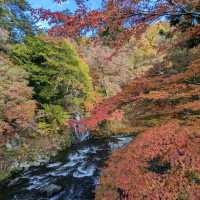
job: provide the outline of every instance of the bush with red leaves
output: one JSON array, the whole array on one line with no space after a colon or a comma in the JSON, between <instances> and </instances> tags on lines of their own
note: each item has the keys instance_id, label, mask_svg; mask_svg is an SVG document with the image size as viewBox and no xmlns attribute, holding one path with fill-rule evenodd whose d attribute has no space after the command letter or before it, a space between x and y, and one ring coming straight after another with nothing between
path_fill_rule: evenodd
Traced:
<instances>
[{"instance_id":1,"label":"bush with red leaves","mask_svg":"<svg viewBox=\"0 0 200 200\"><path fill-rule=\"evenodd\" d=\"M114 199L133 200L196 200L200 199L200 158L199 154L200 150L200 131L196 132L192 132L190 127L183 126L174 121L155 128L149 129L142 134L126 148L114 153L110 159L108 167L104 170L101 178L100 185L97 190L96 200L108 200Z\"/></svg>"}]
</instances>

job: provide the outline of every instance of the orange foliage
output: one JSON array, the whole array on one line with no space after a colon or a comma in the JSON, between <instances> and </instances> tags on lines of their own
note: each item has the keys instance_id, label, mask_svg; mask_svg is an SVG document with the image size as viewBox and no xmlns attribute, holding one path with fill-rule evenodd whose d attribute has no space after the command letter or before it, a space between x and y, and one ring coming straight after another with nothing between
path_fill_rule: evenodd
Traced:
<instances>
[{"instance_id":1,"label":"orange foliage","mask_svg":"<svg viewBox=\"0 0 200 200\"><path fill-rule=\"evenodd\" d=\"M10 123L11 123L15 124L15 128L19 130L19 131L24 128L28 127L29 124L33 119L35 113L36 105L34 101L29 101L31 102L28 102L21 104L8 103L5 108L5 113L4 111L5 119Z\"/></svg>"},{"instance_id":2,"label":"orange foliage","mask_svg":"<svg viewBox=\"0 0 200 200\"><path fill-rule=\"evenodd\" d=\"M113 121L113 120L120 121L123 119L124 114L125 113L119 110L117 110L112 113L111 114L109 118L108 119L108 120Z\"/></svg>"},{"instance_id":3,"label":"orange foliage","mask_svg":"<svg viewBox=\"0 0 200 200\"><path fill-rule=\"evenodd\" d=\"M103 97L100 96L94 92L91 94L91 97L93 98L87 99L86 99L84 103L84 107L86 111L87 112L91 112L97 104L98 104L103 101Z\"/></svg>"},{"instance_id":4,"label":"orange foliage","mask_svg":"<svg viewBox=\"0 0 200 200\"><path fill-rule=\"evenodd\" d=\"M35 114L36 106L36 102L32 100L31 101L32 95L32 89L21 83L16 83L15 85L11 85L6 94L7 101L5 105L4 112L4 117L7 122L12 126L14 126L17 131L21 131L22 129L27 128L33 119L33 118Z\"/></svg>"},{"instance_id":5,"label":"orange foliage","mask_svg":"<svg viewBox=\"0 0 200 200\"><path fill-rule=\"evenodd\" d=\"M10 135L14 134L15 132L14 128L10 126L7 122L1 121L0 122L0 128L1 134L6 133Z\"/></svg>"},{"instance_id":6,"label":"orange foliage","mask_svg":"<svg viewBox=\"0 0 200 200\"><path fill-rule=\"evenodd\" d=\"M167 99L172 95L176 96L184 91L191 90L188 88L192 88L195 86L191 86L186 82L191 78L200 74L200 58L192 63L190 67L184 72L168 75L161 75L155 76L154 74L148 73L144 76L139 78L134 79L130 84L124 87L124 90L116 95L106 99L95 107L90 113L90 117L85 119L80 122L89 128L93 128L97 126L100 122L104 120L109 119L111 113L120 108L121 106L131 102L139 101L139 100L147 98L148 99L160 100ZM199 90L196 86L195 91Z\"/></svg>"},{"instance_id":7,"label":"orange foliage","mask_svg":"<svg viewBox=\"0 0 200 200\"><path fill-rule=\"evenodd\" d=\"M101 179L101 183L104 186L97 189L97 200L103 199L107 200L114 199L139 200L143 199L148 200L157 200L161 199L170 200L176 200L185 197L192 200L196 200L200 199L200 159L199 155L200 145L200 132L191 132L189 128L185 127L174 121L158 127L150 129L138 136L135 141L126 148L114 153L108 163L108 167L103 172Z\"/></svg>"},{"instance_id":8,"label":"orange foliage","mask_svg":"<svg viewBox=\"0 0 200 200\"><path fill-rule=\"evenodd\" d=\"M5 143L8 138L12 137L16 134L19 134L26 129L30 127L33 127L36 108L36 102L32 98L32 88L29 87L26 79L27 75L22 68L15 65L10 61L6 55L2 53L0 56L1 61L0 64L0 74L1 78L0 83L1 86L0 89L0 135L2 143Z\"/></svg>"},{"instance_id":9,"label":"orange foliage","mask_svg":"<svg viewBox=\"0 0 200 200\"><path fill-rule=\"evenodd\" d=\"M199 85L200 69L200 59L196 59L182 72L175 72L167 71L163 74L158 75L153 73L154 70L150 70L145 76L134 80L130 85L126 86L122 94L118 94L118 104L114 102L118 109L128 102L134 101L133 110L136 117L139 112L138 116L144 120L146 115L148 121L148 114L153 119L154 114L160 115L153 123L160 123L160 116L165 116L165 122L161 122L161 125L150 129L149 127L124 149L117 151L113 154L108 162L108 166L104 169L100 184L97 190L96 200L106 199L107 200L113 199L122 200L161 200L176 200L181 199L200 200L200 159L199 155L200 149L200 129L199 122L200 100L199 95L200 89ZM188 115L184 111L186 110L193 111ZM181 119L179 114L183 114L183 119ZM180 119L180 121L174 118Z\"/></svg>"},{"instance_id":10,"label":"orange foliage","mask_svg":"<svg viewBox=\"0 0 200 200\"><path fill-rule=\"evenodd\" d=\"M200 111L200 100L196 100L196 101L185 103L187 104L179 105L177 108L177 109L182 110L189 110L196 111Z\"/></svg>"}]
</instances>

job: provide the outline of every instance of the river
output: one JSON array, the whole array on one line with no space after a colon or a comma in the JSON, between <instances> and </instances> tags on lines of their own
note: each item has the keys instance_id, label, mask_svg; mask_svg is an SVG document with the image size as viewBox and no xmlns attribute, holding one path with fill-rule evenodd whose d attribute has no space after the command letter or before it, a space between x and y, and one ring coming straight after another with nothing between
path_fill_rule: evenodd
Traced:
<instances>
[{"instance_id":1,"label":"river","mask_svg":"<svg viewBox=\"0 0 200 200\"><path fill-rule=\"evenodd\" d=\"M105 162L113 150L124 147L134 138L131 136L115 136L115 137L96 139L92 137L77 144L72 145L70 148L59 153L56 157L52 158L50 162L41 164L40 166L34 167L30 167L29 169L25 169L17 173L12 177L6 181L0 190L0 200L93 200L95 197L95 188L99 183L99 177L102 169L105 165Z\"/></svg>"}]
</instances>

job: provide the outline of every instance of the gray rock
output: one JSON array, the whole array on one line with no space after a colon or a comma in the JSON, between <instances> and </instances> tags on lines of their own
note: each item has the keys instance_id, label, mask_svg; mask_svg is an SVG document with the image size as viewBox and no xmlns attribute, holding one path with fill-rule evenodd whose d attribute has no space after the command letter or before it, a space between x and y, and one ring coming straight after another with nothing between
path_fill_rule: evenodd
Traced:
<instances>
[{"instance_id":1,"label":"gray rock","mask_svg":"<svg viewBox=\"0 0 200 200\"><path fill-rule=\"evenodd\" d=\"M11 150L12 150L12 145L10 143L6 143L5 147L6 145L6 149Z\"/></svg>"},{"instance_id":2,"label":"gray rock","mask_svg":"<svg viewBox=\"0 0 200 200\"><path fill-rule=\"evenodd\" d=\"M62 190L62 187L58 185L54 184L49 184L51 185L47 185L40 189L40 192L48 197L50 197L59 192Z\"/></svg>"},{"instance_id":3,"label":"gray rock","mask_svg":"<svg viewBox=\"0 0 200 200\"><path fill-rule=\"evenodd\" d=\"M6 143L6 148L9 150L17 150L21 148L21 141L19 136L17 134L14 138L10 139L10 141Z\"/></svg>"}]
</instances>

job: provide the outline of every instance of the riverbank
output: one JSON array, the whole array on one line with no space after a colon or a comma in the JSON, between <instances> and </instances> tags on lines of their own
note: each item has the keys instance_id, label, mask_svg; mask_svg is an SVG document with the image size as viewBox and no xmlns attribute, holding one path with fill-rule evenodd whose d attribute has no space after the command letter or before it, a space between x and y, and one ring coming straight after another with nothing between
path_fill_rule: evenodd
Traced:
<instances>
[{"instance_id":1,"label":"riverbank","mask_svg":"<svg viewBox=\"0 0 200 200\"><path fill-rule=\"evenodd\" d=\"M23 168L27 168L31 166L37 166L44 162L48 162L51 157L56 155L60 151L71 146L72 140L71 131L68 127L62 134L56 134L53 136L49 135L43 136L37 133L33 133L29 136L17 137L13 138L3 146L0 149L1 156L0 163L0 181L7 178L14 172L19 170Z\"/></svg>"}]
</instances>

